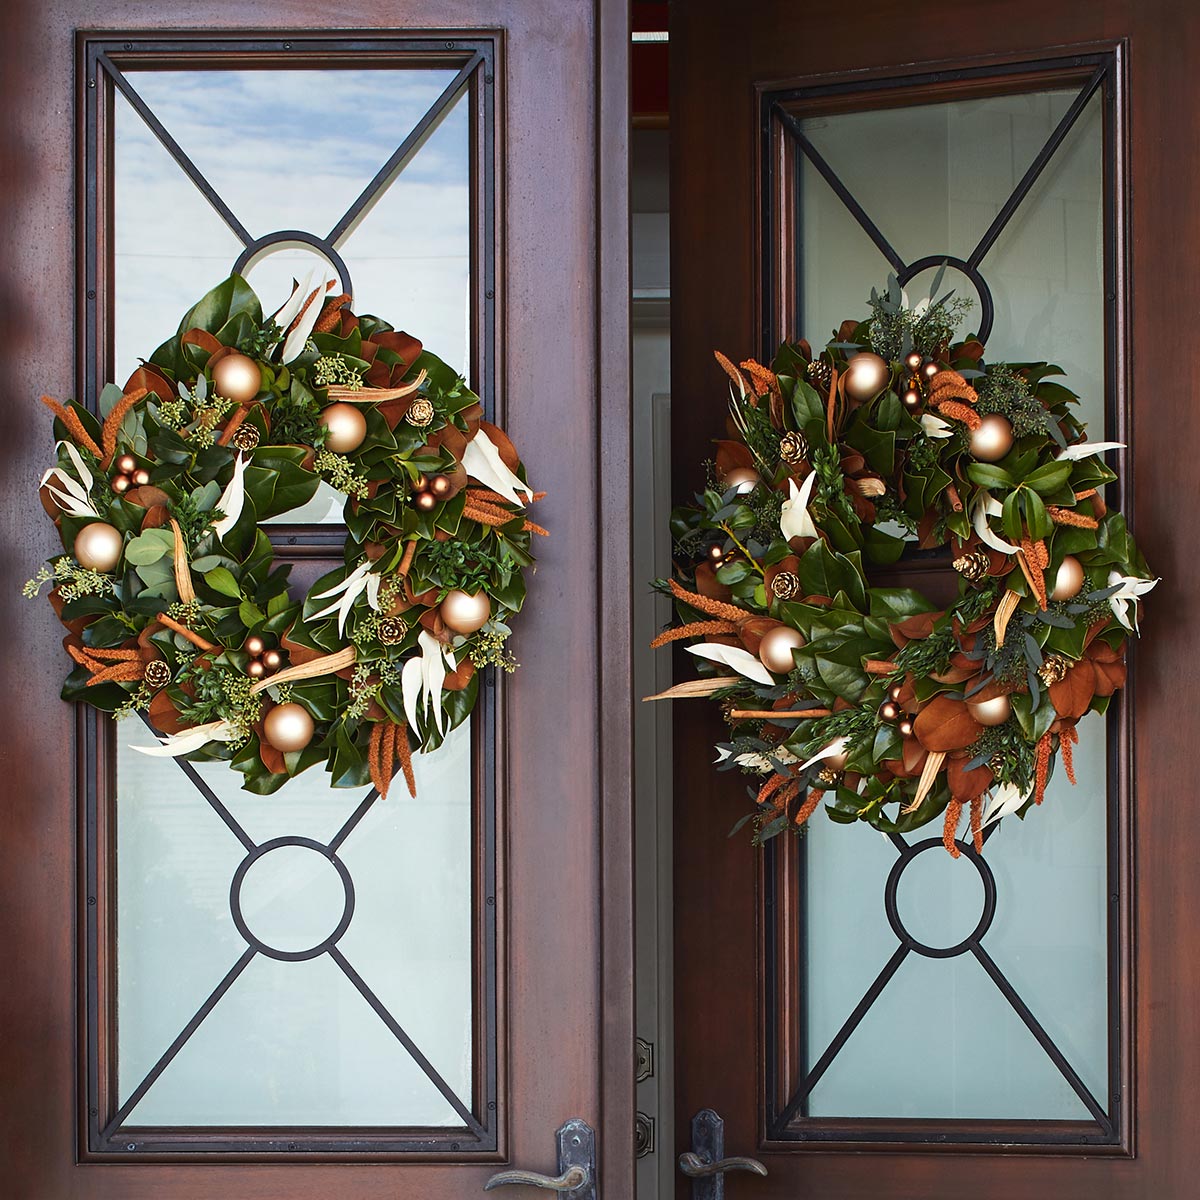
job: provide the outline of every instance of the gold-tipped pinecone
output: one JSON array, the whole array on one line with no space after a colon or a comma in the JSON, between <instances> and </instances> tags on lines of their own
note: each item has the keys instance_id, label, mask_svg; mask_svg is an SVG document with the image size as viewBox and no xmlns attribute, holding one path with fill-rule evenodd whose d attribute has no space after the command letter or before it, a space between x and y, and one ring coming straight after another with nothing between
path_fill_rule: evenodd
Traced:
<instances>
[{"instance_id":1,"label":"gold-tipped pinecone","mask_svg":"<svg viewBox=\"0 0 1200 1200\"><path fill-rule=\"evenodd\" d=\"M989 766L995 776L999 776L1002 769L1006 763L1005 755L996 752L989 760Z\"/></svg>"},{"instance_id":2,"label":"gold-tipped pinecone","mask_svg":"<svg viewBox=\"0 0 1200 1200\"><path fill-rule=\"evenodd\" d=\"M424 428L431 424L435 415L435 410L432 402L420 396L411 403L405 415L405 419L408 424L418 428Z\"/></svg>"},{"instance_id":3,"label":"gold-tipped pinecone","mask_svg":"<svg viewBox=\"0 0 1200 1200\"><path fill-rule=\"evenodd\" d=\"M249 452L254 450L260 443L260 433L256 425L245 422L239 426L230 439L230 444L238 450Z\"/></svg>"},{"instance_id":4,"label":"gold-tipped pinecone","mask_svg":"<svg viewBox=\"0 0 1200 1200\"><path fill-rule=\"evenodd\" d=\"M791 431L784 434L780 440L779 453L783 462L790 466L797 466L808 458L810 448L807 440L803 434L795 431Z\"/></svg>"},{"instance_id":5,"label":"gold-tipped pinecone","mask_svg":"<svg viewBox=\"0 0 1200 1200\"><path fill-rule=\"evenodd\" d=\"M784 571L772 576L771 589L775 598L782 601L791 600L801 593L801 581L796 573Z\"/></svg>"},{"instance_id":6,"label":"gold-tipped pinecone","mask_svg":"<svg viewBox=\"0 0 1200 1200\"><path fill-rule=\"evenodd\" d=\"M828 788L834 787L838 785L842 777L841 771L828 766L823 766L818 772L816 778L818 782Z\"/></svg>"},{"instance_id":7,"label":"gold-tipped pinecone","mask_svg":"<svg viewBox=\"0 0 1200 1200\"><path fill-rule=\"evenodd\" d=\"M986 551L977 548L953 560L952 567L970 582L976 582L986 577L990 569L990 558Z\"/></svg>"},{"instance_id":8,"label":"gold-tipped pinecone","mask_svg":"<svg viewBox=\"0 0 1200 1200\"><path fill-rule=\"evenodd\" d=\"M1044 686L1049 687L1062 681L1066 676L1072 665L1069 659L1059 654L1052 654L1045 658L1037 673Z\"/></svg>"},{"instance_id":9,"label":"gold-tipped pinecone","mask_svg":"<svg viewBox=\"0 0 1200 1200\"><path fill-rule=\"evenodd\" d=\"M830 363L822 358L818 358L809 363L806 370L809 382L823 392L827 392L832 380L832 369Z\"/></svg>"},{"instance_id":10,"label":"gold-tipped pinecone","mask_svg":"<svg viewBox=\"0 0 1200 1200\"><path fill-rule=\"evenodd\" d=\"M378 627L378 636L381 643L385 645L396 645L403 641L407 631L407 627L404 621L397 617L386 617L380 620Z\"/></svg>"},{"instance_id":11,"label":"gold-tipped pinecone","mask_svg":"<svg viewBox=\"0 0 1200 1200\"><path fill-rule=\"evenodd\" d=\"M172 679L172 670L166 661L161 659L154 659L147 663L144 670L143 679L146 684L153 689L158 690L168 685Z\"/></svg>"}]
</instances>

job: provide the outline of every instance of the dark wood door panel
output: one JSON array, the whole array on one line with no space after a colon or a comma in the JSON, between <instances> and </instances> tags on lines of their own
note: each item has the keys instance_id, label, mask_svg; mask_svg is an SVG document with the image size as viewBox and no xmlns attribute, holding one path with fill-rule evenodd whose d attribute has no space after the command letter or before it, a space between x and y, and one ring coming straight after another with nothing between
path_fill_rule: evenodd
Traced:
<instances>
[{"instance_id":1,"label":"dark wood door panel","mask_svg":"<svg viewBox=\"0 0 1200 1200\"><path fill-rule=\"evenodd\" d=\"M1200 571L1163 471L1166 462L1183 488L1196 472L1200 419L1171 363L1191 360L1196 338L1184 320L1181 344L1165 355L1155 335L1164 315L1198 311L1200 283L1188 265L1200 252L1200 233L1191 215L1200 186L1200 168L1179 150L1196 131L1200 84L1168 67L1200 39L1200 10L1164 1L1083 6L1065 1L989 0L968 6L936 0L903 6L872 0L852 10L827 2L801 5L765 0L750 10L712 0L673 4L671 33L673 390L691 401L673 429L676 496L701 486L700 468L724 416L723 386L712 370L712 347L737 356L761 353L772 336L763 324L758 157L762 133L756 88L776 82L930 72L992 60L1031 61L1116 45L1128 71L1122 109L1127 176L1116 214L1130 251L1117 270L1113 299L1128 304L1132 322L1115 366L1130 397L1128 514L1167 591L1161 615L1137 647L1129 695L1136 752L1129 864L1133 877L1127 994L1133 1025L1122 1100L1132 1117L1125 1149L1107 1157L1014 1146L965 1153L948 1145L911 1144L850 1150L807 1143L784 1150L762 1147L763 1078L760 865L746 845L723 836L741 805L741 780L711 772L708 748L721 737L719 720L700 706L680 706L675 715L676 832L677 1150L687 1148L687 1121L698 1108L714 1106L726 1120L726 1153L762 1156L771 1176L730 1180L734 1197L820 1195L835 1200L880 1194L935 1200L965 1195L1174 1200L1191 1195L1200 1157L1188 1132L1190 1093L1200 1062L1187 982L1200 968L1200 953L1186 917L1200 899L1200 886L1190 865L1200 848L1200 836L1172 797L1190 796L1188 744L1200 731L1178 698L1187 695L1187 662L1200 635L1195 597Z\"/></svg>"},{"instance_id":2,"label":"dark wood door panel","mask_svg":"<svg viewBox=\"0 0 1200 1200\"><path fill-rule=\"evenodd\" d=\"M2 898L9 977L0 1004L6 1031L0 1046L1 1192L25 1200L191 1200L223 1193L247 1198L394 1195L433 1200L475 1194L499 1161L551 1169L555 1128L572 1116L622 1132L599 1140L602 1170L620 1195L632 1186L631 983L628 719L599 697L627 690L628 488L612 469L600 476L597 445L614 461L627 461L627 407L619 381L627 372L627 220L625 216L628 23L623 5L607 0L565 5L554 0L409 0L399 5L370 0L337 9L303 0L264 7L216 0L148 6L133 0L14 0L0 52L8 109L0 140L5 217L0 227L8 369L0 415L8 466L0 473L8 560L0 606L12 642L0 665L6 718ZM498 86L501 268L494 297L503 364L497 387L504 419L543 489L552 539L541 549L538 587L521 625L521 670L506 693L507 744L500 755L512 804L500 878L503 1084L502 1146L492 1162L151 1162L93 1164L79 1161L84 1029L78 940L85 900L77 872L76 755L85 753L72 710L58 700L61 634L44 608L20 600L20 585L51 546L51 531L36 509L35 480L52 452L49 427L34 415L38 394L76 395L86 284L78 274L81 195L76 165L87 79L75 77L77 31L257 31L280 39L334 29L496 32L504 54Z\"/></svg>"}]
</instances>

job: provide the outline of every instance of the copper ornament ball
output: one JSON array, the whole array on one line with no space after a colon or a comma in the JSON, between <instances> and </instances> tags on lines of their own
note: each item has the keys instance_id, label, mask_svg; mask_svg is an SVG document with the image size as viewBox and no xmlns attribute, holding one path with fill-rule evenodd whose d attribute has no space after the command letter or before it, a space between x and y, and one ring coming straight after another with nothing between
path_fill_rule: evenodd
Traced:
<instances>
[{"instance_id":1,"label":"copper ornament ball","mask_svg":"<svg viewBox=\"0 0 1200 1200\"><path fill-rule=\"evenodd\" d=\"M904 392L901 397L901 401L904 406L911 411L919 408L922 402L922 396L918 390L910 388Z\"/></svg>"},{"instance_id":2,"label":"copper ornament ball","mask_svg":"<svg viewBox=\"0 0 1200 1200\"><path fill-rule=\"evenodd\" d=\"M1056 573L1053 587L1049 594L1049 598L1056 601L1063 601L1071 599L1078 595L1084 586L1085 578L1083 567L1076 557L1068 555L1065 556Z\"/></svg>"},{"instance_id":3,"label":"copper ornament ball","mask_svg":"<svg viewBox=\"0 0 1200 1200\"><path fill-rule=\"evenodd\" d=\"M906 366L911 370L915 371L919 369L922 363L922 356L919 352L913 351L908 354L905 359Z\"/></svg>"},{"instance_id":4,"label":"copper ornament ball","mask_svg":"<svg viewBox=\"0 0 1200 1200\"><path fill-rule=\"evenodd\" d=\"M122 495L131 487L132 483L131 479L126 475L123 474L114 476L110 483L110 487L113 492L118 495Z\"/></svg>"},{"instance_id":5,"label":"copper ornament ball","mask_svg":"<svg viewBox=\"0 0 1200 1200\"><path fill-rule=\"evenodd\" d=\"M881 392L891 376L890 369L884 359L873 352L865 351L856 354L850 360L845 373L845 390L853 399L866 402Z\"/></svg>"},{"instance_id":6,"label":"copper ornament ball","mask_svg":"<svg viewBox=\"0 0 1200 1200\"><path fill-rule=\"evenodd\" d=\"M756 470L746 467L736 467L727 472L722 479L722 486L724 490L735 489L738 495L745 494L751 491L761 483L761 477Z\"/></svg>"},{"instance_id":7,"label":"copper ornament ball","mask_svg":"<svg viewBox=\"0 0 1200 1200\"><path fill-rule=\"evenodd\" d=\"M429 480L428 487L429 492L439 499L445 499L451 491L453 486L449 478L442 474L436 474Z\"/></svg>"},{"instance_id":8,"label":"copper ornament ball","mask_svg":"<svg viewBox=\"0 0 1200 1200\"><path fill-rule=\"evenodd\" d=\"M137 459L132 455L126 454L118 457L113 464L114 469L118 472L125 474L130 474L137 469Z\"/></svg>"},{"instance_id":9,"label":"copper ornament ball","mask_svg":"<svg viewBox=\"0 0 1200 1200\"><path fill-rule=\"evenodd\" d=\"M881 719L887 722L896 722L902 713L895 701L889 699L884 701L880 707L879 711L879 715Z\"/></svg>"},{"instance_id":10,"label":"copper ornament ball","mask_svg":"<svg viewBox=\"0 0 1200 1200\"><path fill-rule=\"evenodd\" d=\"M222 358L212 367L212 374L214 389L219 396L239 404L248 403L258 395L262 384L262 373L257 363L246 355L235 353Z\"/></svg>"},{"instance_id":11,"label":"copper ornament ball","mask_svg":"<svg viewBox=\"0 0 1200 1200\"><path fill-rule=\"evenodd\" d=\"M114 570L121 558L123 543L122 534L112 525L102 522L94 522L83 527L76 536L73 546L74 557L84 569L106 573Z\"/></svg>"},{"instance_id":12,"label":"copper ornament ball","mask_svg":"<svg viewBox=\"0 0 1200 1200\"><path fill-rule=\"evenodd\" d=\"M302 750L311 742L315 729L312 717L302 705L291 702L273 707L264 720L263 733L266 740L272 747L284 753Z\"/></svg>"},{"instance_id":13,"label":"copper ornament ball","mask_svg":"<svg viewBox=\"0 0 1200 1200\"><path fill-rule=\"evenodd\" d=\"M439 615L446 626L455 632L463 634L471 634L483 627L491 617L491 602L486 592L481 591L473 595L461 589L454 589L447 593L440 606Z\"/></svg>"},{"instance_id":14,"label":"copper ornament ball","mask_svg":"<svg viewBox=\"0 0 1200 1200\"><path fill-rule=\"evenodd\" d=\"M898 723L897 728L899 733L904 737L909 737L913 735L914 727L912 718L906 717Z\"/></svg>"},{"instance_id":15,"label":"copper ornament ball","mask_svg":"<svg viewBox=\"0 0 1200 1200\"><path fill-rule=\"evenodd\" d=\"M265 645L264 640L256 635L252 635L245 640L243 648L249 655L256 657L264 652Z\"/></svg>"},{"instance_id":16,"label":"copper ornament ball","mask_svg":"<svg viewBox=\"0 0 1200 1200\"><path fill-rule=\"evenodd\" d=\"M253 659L247 664L246 671L247 675L255 679L259 679L265 677L266 669L263 663L257 659Z\"/></svg>"},{"instance_id":17,"label":"copper ornament ball","mask_svg":"<svg viewBox=\"0 0 1200 1200\"><path fill-rule=\"evenodd\" d=\"M278 670L282 664L282 654L277 650L273 649L265 651L262 655L261 661L268 671L274 672Z\"/></svg>"},{"instance_id":18,"label":"copper ornament ball","mask_svg":"<svg viewBox=\"0 0 1200 1200\"><path fill-rule=\"evenodd\" d=\"M344 454L357 449L365 439L367 431L366 419L359 407L343 402L338 402L327 407L320 412L319 421L326 429L325 448L335 453Z\"/></svg>"},{"instance_id":19,"label":"copper ornament ball","mask_svg":"<svg viewBox=\"0 0 1200 1200\"><path fill-rule=\"evenodd\" d=\"M969 451L979 461L996 462L1004 458L1012 448L1014 439L1013 429L1009 421L1000 414L990 414L982 418L981 425L969 433Z\"/></svg>"},{"instance_id":20,"label":"copper ornament ball","mask_svg":"<svg viewBox=\"0 0 1200 1200\"><path fill-rule=\"evenodd\" d=\"M419 510L427 512L435 508L438 503L437 498L430 492L418 492L414 498L414 504Z\"/></svg>"},{"instance_id":21,"label":"copper ornament ball","mask_svg":"<svg viewBox=\"0 0 1200 1200\"><path fill-rule=\"evenodd\" d=\"M893 684L888 690L888 697L890 700L898 702L903 692L903 684Z\"/></svg>"},{"instance_id":22,"label":"copper ornament ball","mask_svg":"<svg viewBox=\"0 0 1200 1200\"><path fill-rule=\"evenodd\" d=\"M784 624L772 628L762 637L758 651L759 659L767 669L777 674L786 674L791 672L795 665L792 651L805 646L805 638L796 630Z\"/></svg>"},{"instance_id":23,"label":"copper ornament ball","mask_svg":"<svg viewBox=\"0 0 1200 1200\"><path fill-rule=\"evenodd\" d=\"M132 477L133 484L140 487L149 484L151 479L150 473L147 469L139 468L133 472Z\"/></svg>"},{"instance_id":24,"label":"copper ornament ball","mask_svg":"<svg viewBox=\"0 0 1200 1200\"><path fill-rule=\"evenodd\" d=\"M713 544L708 551L708 556L711 562L715 564L720 564L724 558L724 551L721 545L717 544Z\"/></svg>"},{"instance_id":25,"label":"copper ornament ball","mask_svg":"<svg viewBox=\"0 0 1200 1200\"><path fill-rule=\"evenodd\" d=\"M941 369L937 363L932 361L925 364L921 369L926 378L931 380L934 376L938 374Z\"/></svg>"},{"instance_id":26,"label":"copper ornament ball","mask_svg":"<svg viewBox=\"0 0 1200 1200\"><path fill-rule=\"evenodd\" d=\"M1007 695L1001 695L988 700L978 701L967 701L967 709L971 716L981 725L990 727L1004 724L1009 718L1011 714L1011 704Z\"/></svg>"}]
</instances>

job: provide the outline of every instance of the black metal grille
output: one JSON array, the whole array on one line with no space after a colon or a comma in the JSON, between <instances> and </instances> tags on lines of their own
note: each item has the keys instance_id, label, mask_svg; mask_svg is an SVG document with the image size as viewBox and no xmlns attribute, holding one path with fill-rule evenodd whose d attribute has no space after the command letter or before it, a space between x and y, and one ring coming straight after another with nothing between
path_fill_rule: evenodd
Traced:
<instances>
[{"instance_id":1,"label":"black metal grille","mask_svg":"<svg viewBox=\"0 0 1200 1200\"><path fill-rule=\"evenodd\" d=\"M379 798L372 788L328 843L288 835L257 845L190 763L175 762L247 852L230 883L231 916L248 945L120 1108L101 1114L101 1041L109 1047L105 1071L114 1080L112 1028L101 1029L101 1011L111 1013L112 980L100 975L100 928L114 926L113 914L99 911L98 895L114 895L110 853L100 846L102 808L110 815L114 801L112 772L99 770L99 761L112 761L112 723L89 711L80 713L80 776L84 795L87 905L84 914L88 1030L86 1145L91 1154L300 1154L375 1155L488 1152L497 1147L496 844L495 737L498 710L494 672L485 671L473 720L475 790L472 841L479 866L472 885L477 971L473 1030L478 1042L473 1097L459 1097L338 946L354 912L354 882L337 852ZM102 35L81 38L79 62L86 114L83 151L84 341L77 391L94 404L107 358L102 318L111 306L111 214L105 165L110 151L101 131L113 124L109 88L121 94L244 246L233 268L241 272L257 255L280 243L303 243L321 253L337 271L347 292L353 285L338 248L376 198L401 173L451 106L470 90L472 98L472 289L483 303L471 305L477 325L476 389L490 418L495 415L495 283L494 42L488 38L440 41L379 34L342 39L299 34L288 37L157 38L109 40ZM141 1100L259 954L291 962L327 954L463 1122L459 1127L363 1129L321 1128L187 1129L132 1127L126 1124ZM173 65L190 70L237 68L240 62L257 69L318 66L455 67L455 76L328 233L284 229L255 239L138 94L125 71ZM285 845L303 846L325 856L339 874L347 901L339 925L322 943L302 952L278 951L256 937L241 916L240 885L248 869L266 852ZM343 527L272 526L275 545L318 556L335 555L346 537ZM100 887L101 862L111 876Z\"/></svg>"},{"instance_id":2,"label":"black metal grille","mask_svg":"<svg viewBox=\"0 0 1200 1200\"><path fill-rule=\"evenodd\" d=\"M815 1062L807 1055L804 1018L799 1021L800 1080L785 1105L775 1102L782 1069L778 1039L779 962L777 932L784 917L778 908L779 872L798 869L802 910L806 848L803 840L792 860L787 849L775 848L766 862L767 1073L766 1134L775 1141L943 1142L1114 1145L1121 1141L1120 976L1123 961L1119 924L1119 716L1110 710L1107 802L1109 871L1108 952L1108 1095L1097 1099L986 949L984 941L1000 901L991 869L968 843L958 843L964 857L979 871L984 887L985 905L976 930L956 945L944 948L925 946L904 928L895 897L902 870L919 854L942 847L940 837L910 843L898 834L891 837L898 854L883 889L882 904L898 945ZM806 157L904 284L922 271L945 263L962 271L977 290L981 304L980 339L986 340L994 318L994 302L983 266L985 258L1092 99L1098 95L1102 106L1106 184L1110 190L1117 175L1117 54L1102 52L1029 62L766 92L761 107L763 187L763 354L769 356L783 331L775 300L780 223L786 221L795 232L795 288L789 325L803 328L800 160ZM897 252L861 204L806 135L800 117L806 102L842 95L856 97L910 83L933 90L944 82L995 79L1000 92L1008 75L1059 77L1064 70L1088 73L1075 98L967 258L932 252L909 261ZM1091 1120L1049 1123L1043 1130L1030 1121L1024 1132L989 1132L990 1121L963 1121L811 1118L809 1096L909 954L948 958L972 954L1087 1110ZM1125 416L1118 406L1117 224L1111 195L1105 197L1104 242L1106 419L1109 427L1121 431ZM780 129L795 145L793 188L795 208L785 215L777 211L782 182L771 146ZM805 997L804 911L799 914L798 995Z\"/></svg>"}]
</instances>

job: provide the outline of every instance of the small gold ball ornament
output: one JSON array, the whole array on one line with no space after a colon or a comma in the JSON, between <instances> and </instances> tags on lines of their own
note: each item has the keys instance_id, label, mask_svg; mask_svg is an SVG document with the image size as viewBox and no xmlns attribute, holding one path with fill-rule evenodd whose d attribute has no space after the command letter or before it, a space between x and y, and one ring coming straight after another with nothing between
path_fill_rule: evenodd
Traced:
<instances>
[{"instance_id":1,"label":"small gold ball ornament","mask_svg":"<svg viewBox=\"0 0 1200 1200\"><path fill-rule=\"evenodd\" d=\"M1071 599L1078 595L1084 586L1085 576L1083 568L1078 559L1071 555L1066 555L1056 573L1053 587L1049 593L1049 598L1056 601L1063 601Z\"/></svg>"},{"instance_id":2,"label":"small gold ball ornament","mask_svg":"<svg viewBox=\"0 0 1200 1200\"><path fill-rule=\"evenodd\" d=\"M888 699L883 702L879 709L879 717L884 721L889 723L896 722L901 715L901 710L894 700Z\"/></svg>"},{"instance_id":3,"label":"small gold ball ornament","mask_svg":"<svg viewBox=\"0 0 1200 1200\"><path fill-rule=\"evenodd\" d=\"M921 367L921 372L929 381L940 372L941 368L936 362L931 361L926 363Z\"/></svg>"},{"instance_id":4,"label":"small gold ball ornament","mask_svg":"<svg viewBox=\"0 0 1200 1200\"><path fill-rule=\"evenodd\" d=\"M915 411L921 407L922 401L922 397L920 391L915 388L909 388L901 395L901 401L905 408L910 411Z\"/></svg>"},{"instance_id":5,"label":"small gold ball ornament","mask_svg":"<svg viewBox=\"0 0 1200 1200\"><path fill-rule=\"evenodd\" d=\"M910 371L916 371L922 366L922 355L916 351L912 351L905 357L905 363Z\"/></svg>"},{"instance_id":6,"label":"small gold ball ornament","mask_svg":"<svg viewBox=\"0 0 1200 1200\"><path fill-rule=\"evenodd\" d=\"M367 421L360 409L348 403L338 402L323 409L319 416L319 421L326 429L325 448L336 453L343 454L357 449L365 439L367 431Z\"/></svg>"},{"instance_id":7,"label":"small gold ball ornament","mask_svg":"<svg viewBox=\"0 0 1200 1200\"><path fill-rule=\"evenodd\" d=\"M473 595L461 589L452 589L444 598L439 609L439 615L446 626L455 632L463 634L471 634L483 627L491 617L491 600L483 590Z\"/></svg>"},{"instance_id":8,"label":"small gold ball ornament","mask_svg":"<svg viewBox=\"0 0 1200 1200\"><path fill-rule=\"evenodd\" d=\"M970 714L979 724L989 727L998 726L1005 723L1011 715L1011 704L1007 695L1000 695L988 700L978 701L967 701L967 709Z\"/></svg>"},{"instance_id":9,"label":"small gold ball ornament","mask_svg":"<svg viewBox=\"0 0 1200 1200\"><path fill-rule=\"evenodd\" d=\"M246 653L254 657L261 655L265 649L265 644L262 638L256 635L250 635L245 641L243 647Z\"/></svg>"},{"instance_id":10,"label":"small gold ball ornament","mask_svg":"<svg viewBox=\"0 0 1200 1200\"><path fill-rule=\"evenodd\" d=\"M845 376L845 390L852 398L864 402L871 399L882 391L890 376L890 369L884 359L874 352L864 351L856 354L850 359Z\"/></svg>"},{"instance_id":11,"label":"small gold ball ornament","mask_svg":"<svg viewBox=\"0 0 1200 1200\"><path fill-rule=\"evenodd\" d=\"M264 737L271 746L284 753L302 750L311 742L315 729L313 718L303 706L294 701L271 708L264 720Z\"/></svg>"},{"instance_id":12,"label":"small gold ball ornament","mask_svg":"<svg viewBox=\"0 0 1200 1200\"><path fill-rule=\"evenodd\" d=\"M132 481L128 475L121 474L113 477L110 484L111 490L117 495L123 495L132 485Z\"/></svg>"},{"instance_id":13,"label":"small gold ball ornament","mask_svg":"<svg viewBox=\"0 0 1200 1200\"><path fill-rule=\"evenodd\" d=\"M142 467L133 472L131 478L134 485L139 487L149 485L151 478L150 472Z\"/></svg>"},{"instance_id":14,"label":"small gold ball ornament","mask_svg":"<svg viewBox=\"0 0 1200 1200\"><path fill-rule=\"evenodd\" d=\"M256 680L264 677L266 673L266 669L262 661L255 659L247 663L246 672L247 675Z\"/></svg>"},{"instance_id":15,"label":"small gold ball ornament","mask_svg":"<svg viewBox=\"0 0 1200 1200\"><path fill-rule=\"evenodd\" d=\"M440 500L445 499L451 491L453 486L449 478L442 474L437 474L430 479L428 485L428 489L430 493Z\"/></svg>"},{"instance_id":16,"label":"small gold ball ornament","mask_svg":"<svg viewBox=\"0 0 1200 1200\"><path fill-rule=\"evenodd\" d=\"M219 396L243 405L254 399L259 393L262 383L262 373L257 363L246 355L235 353L220 359L212 369L212 374L214 389Z\"/></svg>"},{"instance_id":17,"label":"small gold ball ornament","mask_svg":"<svg viewBox=\"0 0 1200 1200\"><path fill-rule=\"evenodd\" d=\"M794 669L795 663L792 651L805 646L805 638L796 630L784 624L772 628L762 637L758 651L759 659L767 669L777 674L787 674Z\"/></svg>"},{"instance_id":18,"label":"small gold ball ornament","mask_svg":"<svg viewBox=\"0 0 1200 1200\"><path fill-rule=\"evenodd\" d=\"M736 467L727 472L722 479L722 486L724 490L734 489L738 495L746 494L754 490L761 481L761 476L753 468L741 467Z\"/></svg>"},{"instance_id":19,"label":"small gold ball ornament","mask_svg":"<svg viewBox=\"0 0 1200 1200\"><path fill-rule=\"evenodd\" d=\"M84 569L105 573L113 571L120 561L123 544L123 536L111 523L95 522L83 527L76 536L73 546L74 557Z\"/></svg>"},{"instance_id":20,"label":"small gold ball ornament","mask_svg":"<svg viewBox=\"0 0 1200 1200\"><path fill-rule=\"evenodd\" d=\"M897 731L904 737L912 737L914 730L912 718L906 717L897 723Z\"/></svg>"},{"instance_id":21,"label":"small gold ball ornament","mask_svg":"<svg viewBox=\"0 0 1200 1200\"><path fill-rule=\"evenodd\" d=\"M891 686L888 690L888 698L897 703L903 693L903 685L898 683Z\"/></svg>"},{"instance_id":22,"label":"small gold ball ornament","mask_svg":"<svg viewBox=\"0 0 1200 1200\"><path fill-rule=\"evenodd\" d=\"M436 507L438 502L437 498L430 492L418 492L414 498L414 503L418 510L426 512L430 511Z\"/></svg>"},{"instance_id":23,"label":"small gold ball ornament","mask_svg":"<svg viewBox=\"0 0 1200 1200\"><path fill-rule=\"evenodd\" d=\"M424 428L431 424L435 415L434 405L424 397L413 400L405 414L405 421L412 426L418 428Z\"/></svg>"},{"instance_id":24,"label":"small gold ball ornament","mask_svg":"<svg viewBox=\"0 0 1200 1200\"><path fill-rule=\"evenodd\" d=\"M979 427L969 433L969 451L978 460L988 462L996 462L1005 457L1011 449L1014 441L1013 429L1009 421L1000 414L989 414L983 418Z\"/></svg>"},{"instance_id":25,"label":"small gold ball ornament","mask_svg":"<svg viewBox=\"0 0 1200 1200\"><path fill-rule=\"evenodd\" d=\"M281 652L275 649L270 649L262 653L261 660L264 666L269 673L273 673L279 670L283 662L283 658Z\"/></svg>"},{"instance_id":26,"label":"small gold ball ornament","mask_svg":"<svg viewBox=\"0 0 1200 1200\"><path fill-rule=\"evenodd\" d=\"M719 544L713 544L708 551L708 557L710 561L714 566L718 566L724 561L725 555L723 547Z\"/></svg>"},{"instance_id":27,"label":"small gold ball ornament","mask_svg":"<svg viewBox=\"0 0 1200 1200\"><path fill-rule=\"evenodd\" d=\"M125 474L131 474L136 470L138 465L136 458L132 455L126 454L118 457L113 464L114 469L118 472Z\"/></svg>"}]
</instances>

